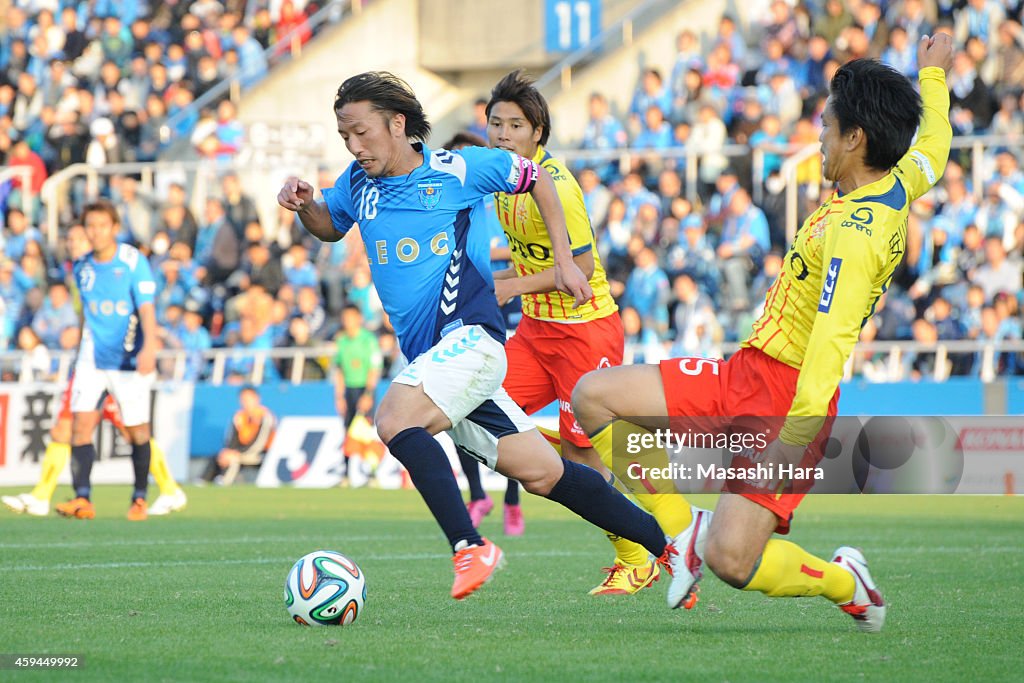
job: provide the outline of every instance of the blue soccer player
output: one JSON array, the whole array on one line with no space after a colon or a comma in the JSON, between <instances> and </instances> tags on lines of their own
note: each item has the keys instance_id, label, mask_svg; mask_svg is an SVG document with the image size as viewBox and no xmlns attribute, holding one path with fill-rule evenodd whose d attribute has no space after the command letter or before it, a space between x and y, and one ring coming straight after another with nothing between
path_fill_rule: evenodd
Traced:
<instances>
[{"instance_id":1,"label":"blue soccer player","mask_svg":"<svg viewBox=\"0 0 1024 683\"><path fill-rule=\"evenodd\" d=\"M593 469L560 458L501 387L506 371L505 326L496 301L490 268L489 235L470 228L470 212L483 196L496 192L531 193L550 232L556 288L570 295L578 307L594 296L585 276L573 261L565 220L551 176L535 162L501 149L429 150L424 143L431 129L415 93L401 79L384 72L369 72L347 79L338 89L334 106L339 132L355 160L316 203L312 185L293 177L287 179L277 198L282 207L297 211L307 231L323 241L338 241L358 222L365 243L375 284L409 365L392 383L376 414L378 434L406 470L452 546L455 577L451 595L462 600L489 580L503 559L502 550L475 531L445 452L433 435L447 430L457 444L493 469L521 482L526 490L559 502L602 529L638 541L658 558L672 553L657 522L622 496Z\"/></svg>"},{"instance_id":2,"label":"blue soccer player","mask_svg":"<svg viewBox=\"0 0 1024 683\"><path fill-rule=\"evenodd\" d=\"M116 399L131 440L135 480L128 520L143 521L148 517L146 498L151 456L150 439L150 394L155 376L157 331L154 302L155 284L148 261L135 247L116 242L121 224L116 208L104 199L85 205L82 221L93 250L74 263L73 274L81 296L84 317L71 400L72 422L72 476L75 498L56 507L57 512L66 517L92 520L96 512L90 498L90 474L96 455L92 437L100 420L103 400L109 392Z\"/></svg>"}]
</instances>

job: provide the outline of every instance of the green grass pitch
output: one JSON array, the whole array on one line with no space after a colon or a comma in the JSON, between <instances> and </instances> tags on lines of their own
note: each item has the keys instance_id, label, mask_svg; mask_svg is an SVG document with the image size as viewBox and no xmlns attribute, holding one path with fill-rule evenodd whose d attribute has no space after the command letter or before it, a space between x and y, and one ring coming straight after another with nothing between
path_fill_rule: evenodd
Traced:
<instances>
[{"instance_id":1,"label":"green grass pitch","mask_svg":"<svg viewBox=\"0 0 1024 683\"><path fill-rule=\"evenodd\" d=\"M702 583L701 601L695 611L669 611L664 603L665 579L632 598L594 598L586 595L612 557L603 535L552 503L526 496L527 535L506 540L500 532L500 504L481 528L507 551L508 567L477 594L459 604L448 596L453 571L443 540L414 491L190 489L187 511L139 524L126 522L128 487L100 487L95 496L99 517L92 521L18 517L0 509L0 653L84 654L85 667L77 671L0 672L0 680L149 681L399 680L622 681L906 681L1019 680L1024 664L1024 499L1004 497L820 497L807 500L798 512L791 539L822 555L845 543L862 546L890 606L886 629L879 635L858 633L852 620L820 598L776 599L736 591L709 575ZM356 623L348 627L301 628L289 620L281 600L285 576L296 558L318 548L339 550L357 560L368 577L368 603Z\"/></svg>"}]
</instances>

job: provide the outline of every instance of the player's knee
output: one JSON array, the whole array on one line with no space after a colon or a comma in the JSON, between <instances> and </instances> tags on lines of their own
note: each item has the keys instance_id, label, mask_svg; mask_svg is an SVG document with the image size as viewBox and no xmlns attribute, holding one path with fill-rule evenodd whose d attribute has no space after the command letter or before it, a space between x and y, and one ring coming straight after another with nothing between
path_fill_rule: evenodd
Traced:
<instances>
[{"instance_id":1,"label":"player's knee","mask_svg":"<svg viewBox=\"0 0 1024 683\"><path fill-rule=\"evenodd\" d=\"M50 437L52 442L63 444L67 444L71 443L72 433L70 422L66 420L59 420L50 431Z\"/></svg>"},{"instance_id":2,"label":"player's knee","mask_svg":"<svg viewBox=\"0 0 1024 683\"><path fill-rule=\"evenodd\" d=\"M389 410L382 410L376 415L375 424L377 431L379 437L384 444L388 444L396 436L408 426L404 421L399 418L396 414Z\"/></svg>"},{"instance_id":3,"label":"player's knee","mask_svg":"<svg viewBox=\"0 0 1024 683\"><path fill-rule=\"evenodd\" d=\"M753 568L753 564L745 551L721 536L710 535L707 541L704 558L705 562L714 574L723 581L737 588L742 588L748 581Z\"/></svg>"},{"instance_id":4,"label":"player's knee","mask_svg":"<svg viewBox=\"0 0 1024 683\"><path fill-rule=\"evenodd\" d=\"M131 442L135 445L141 445L147 443L151 438L150 427L146 424L127 428Z\"/></svg>"},{"instance_id":5,"label":"player's knee","mask_svg":"<svg viewBox=\"0 0 1024 683\"><path fill-rule=\"evenodd\" d=\"M599 426L596 422L601 422L602 404L604 393L601 388L602 380L595 372L590 372L579 379L572 393L571 400L575 418L584 430L589 431Z\"/></svg>"},{"instance_id":6,"label":"player's knee","mask_svg":"<svg viewBox=\"0 0 1024 683\"><path fill-rule=\"evenodd\" d=\"M77 423L71 427L71 441L72 445L84 445L91 442L93 434L93 427L91 424Z\"/></svg>"},{"instance_id":7,"label":"player's knee","mask_svg":"<svg viewBox=\"0 0 1024 683\"><path fill-rule=\"evenodd\" d=\"M542 472L532 477L519 480L525 490L531 494L543 497L547 497L557 483L560 478L559 474L551 472Z\"/></svg>"}]
</instances>

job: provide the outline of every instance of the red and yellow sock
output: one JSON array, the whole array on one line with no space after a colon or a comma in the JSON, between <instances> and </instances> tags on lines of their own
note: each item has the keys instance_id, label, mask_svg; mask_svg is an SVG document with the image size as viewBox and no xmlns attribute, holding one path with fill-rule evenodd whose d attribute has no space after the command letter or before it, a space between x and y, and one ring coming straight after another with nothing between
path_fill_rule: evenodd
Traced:
<instances>
[{"instance_id":1,"label":"red and yellow sock","mask_svg":"<svg viewBox=\"0 0 1024 683\"><path fill-rule=\"evenodd\" d=\"M151 453L150 464L150 471L158 487L160 495L170 495L175 493L179 487L169 470L165 454L154 439L150 439L150 446Z\"/></svg>"},{"instance_id":2,"label":"red and yellow sock","mask_svg":"<svg viewBox=\"0 0 1024 683\"><path fill-rule=\"evenodd\" d=\"M671 479L654 479L639 481L629 478L629 464L636 462L647 468L665 468L670 462L664 449L641 449L636 453L627 452L627 443L638 444L645 442L643 438L630 439L631 436L641 437L648 434L652 440L654 434L643 428L621 420L608 424L590 437L591 442L605 464L633 495L637 502L655 517L665 534L675 537L692 523L691 506L684 496L677 491ZM638 450L634 444L631 450Z\"/></svg>"},{"instance_id":3,"label":"red and yellow sock","mask_svg":"<svg viewBox=\"0 0 1024 683\"><path fill-rule=\"evenodd\" d=\"M801 597L822 595L837 604L845 604L853 599L855 587L854 579L850 572L838 565L810 554L794 543L780 539L770 539L766 545L758 566L750 580L741 590L757 591L771 597Z\"/></svg>"}]
</instances>

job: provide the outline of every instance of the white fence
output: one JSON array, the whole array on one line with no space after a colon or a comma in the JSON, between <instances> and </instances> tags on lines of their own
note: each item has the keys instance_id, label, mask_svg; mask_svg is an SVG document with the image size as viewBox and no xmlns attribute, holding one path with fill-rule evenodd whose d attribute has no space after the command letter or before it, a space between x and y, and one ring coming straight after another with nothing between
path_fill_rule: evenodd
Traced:
<instances>
[{"instance_id":1,"label":"white fence","mask_svg":"<svg viewBox=\"0 0 1024 683\"><path fill-rule=\"evenodd\" d=\"M909 360L923 356L927 358L934 356L934 369L928 379L942 382L950 377L953 358L970 356L975 359L970 374L986 382L996 380L999 358L1004 354L1024 354L1024 340L985 342L963 340L924 344L908 341L877 341L858 344L846 365L845 381L862 375L863 359L871 356L882 370L871 377L872 381L899 381L907 378L907 365ZM217 348L197 354L179 350L158 351L158 371L161 378L168 380L196 379L186 377L189 361L201 356L202 378L215 385L222 385L228 378L230 362L246 361L246 373L235 378L258 385L265 381L270 364L286 361L291 370L281 379L296 384L302 383L307 361L314 361L327 372L336 347L328 345L311 348L277 348L257 351L233 348ZM39 381L64 381L73 368L73 352L51 352L46 361L41 363L38 355L20 352L0 352L0 371L8 381L30 382ZM647 362L655 362L661 358L650 358L650 348L627 349L627 359L645 353ZM737 343L721 345L724 355L729 356L740 347ZM662 359L671 357L667 346L658 346Z\"/></svg>"}]
</instances>

